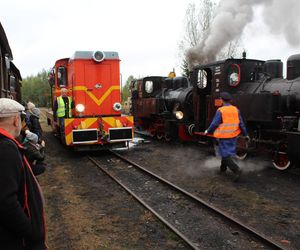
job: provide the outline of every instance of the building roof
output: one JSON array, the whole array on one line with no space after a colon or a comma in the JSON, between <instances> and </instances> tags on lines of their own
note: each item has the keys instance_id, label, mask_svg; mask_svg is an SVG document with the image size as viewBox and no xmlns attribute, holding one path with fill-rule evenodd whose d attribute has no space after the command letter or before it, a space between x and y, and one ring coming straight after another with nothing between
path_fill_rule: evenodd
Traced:
<instances>
[{"instance_id":1,"label":"building roof","mask_svg":"<svg viewBox=\"0 0 300 250\"><path fill-rule=\"evenodd\" d=\"M2 26L1 21L0 24L0 46L3 54L8 57L8 58L13 59L13 57L11 49L9 45L7 37L3 27Z\"/></svg>"}]
</instances>

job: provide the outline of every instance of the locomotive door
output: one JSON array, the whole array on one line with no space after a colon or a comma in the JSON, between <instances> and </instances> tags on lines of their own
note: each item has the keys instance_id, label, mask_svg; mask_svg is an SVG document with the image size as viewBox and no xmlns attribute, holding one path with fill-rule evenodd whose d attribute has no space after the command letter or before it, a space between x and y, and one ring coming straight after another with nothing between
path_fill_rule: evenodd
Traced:
<instances>
[{"instance_id":1,"label":"locomotive door","mask_svg":"<svg viewBox=\"0 0 300 250\"><path fill-rule=\"evenodd\" d=\"M212 75L211 70L207 68L208 69L201 69L198 71L197 82L197 91L198 95L197 106L197 119L199 126L199 131L204 131L207 127L210 120L211 95L212 83Z\"/></svg>"}]
</instances>

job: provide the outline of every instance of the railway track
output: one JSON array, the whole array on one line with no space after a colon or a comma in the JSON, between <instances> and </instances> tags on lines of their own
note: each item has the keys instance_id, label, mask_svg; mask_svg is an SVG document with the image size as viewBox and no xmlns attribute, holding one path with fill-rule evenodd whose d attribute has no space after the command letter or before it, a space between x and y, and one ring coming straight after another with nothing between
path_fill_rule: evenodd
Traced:
<instances>
[{"instance_id":1,"label":"railway track","mask_svg":"<svg viewBox=\"0 0 300 250\"><path fill-rule=\"evenodd\" d=\"M147 209L153 213L156 217L176 234L189 246L193 249L231 249L243 247L243 249L284 249L284 247L232 217L226 213L218 209L183 189L166 180L128 159L113 151L110 151L115 158L112 162L120 162L111 168L112 163L106 164L100 164L96 158L88 157L95 165L109 176L115 181Z\"/></svg>"}]
</instances>

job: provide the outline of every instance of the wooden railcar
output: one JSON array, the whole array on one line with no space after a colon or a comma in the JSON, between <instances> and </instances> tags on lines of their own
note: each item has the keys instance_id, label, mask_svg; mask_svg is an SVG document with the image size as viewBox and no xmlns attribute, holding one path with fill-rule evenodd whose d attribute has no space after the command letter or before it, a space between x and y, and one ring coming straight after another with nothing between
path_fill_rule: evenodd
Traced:
<instances>
[{"instance_id":1,"label":"wooden railcar","mask_svg":"<svg viewBox=\"0 0 300 250\"><path fill-rule=\"evenodd\" d=\"M0 97L11 98L20 102L22 98L21 93L21 84L22 78L20 72L13 62L12 63L13 57L12 52L5 32L0 22L0 89L1 87L0 93Z\"/></svg>"}]
</instances>

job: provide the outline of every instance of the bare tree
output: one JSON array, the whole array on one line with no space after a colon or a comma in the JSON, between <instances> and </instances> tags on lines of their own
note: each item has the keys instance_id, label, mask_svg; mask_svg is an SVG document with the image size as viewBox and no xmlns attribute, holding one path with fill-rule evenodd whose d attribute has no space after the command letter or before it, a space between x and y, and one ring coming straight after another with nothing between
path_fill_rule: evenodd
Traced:
<instances>
[{"instance_id":1,"label":"bare tree","mask_svg":"<svg viewBox=\"0 0 300 250\"><path fill-rule=\"evenodd\" d=\"M211 0L200 0L198 7L195 3L189 4L187 8L185 17L184 26L184 35L182 39L179 44L179 56L183 62L181 67L185 76L189 70L185 67L189 66L187 62L186 55L186 51L192 48L201 46L206 37L214 17L216 8L216 4ZM236 56L241 53L241 41L242 40L238 39L233 41L229 41L227 45L216 55L213 55L213 58L220 59L224 59Z\"/></svg>"},{"instance_id":2,"label":"bare tree","mask_svg":"<svg viewBox=\"0 0 300 250\"><path fill-rule=\"evenodd\" d=\"M236 57L241 57L244 49L243 50L241 43L242 45L241 39L236 39L238 40L230 41L224 49L220 51L221 52L217 55L217 59L219 60Z\"/></svg>"},{"instance_id":3,"label":"bare tree","mask_svg":"<svg viewBox=\"0 0 300 250\"><path fill-rule=\"evenodd\" d=\"M195 3L189 4L186 11L184 25L184 35L182 40L179 45L181 56L185 55L184 54L186 49L199 45L203 37L205 32L209 27L212 17L213 11L215 4L210 0L201 0L198 8Z\"/></svg>"}]
</instances>

